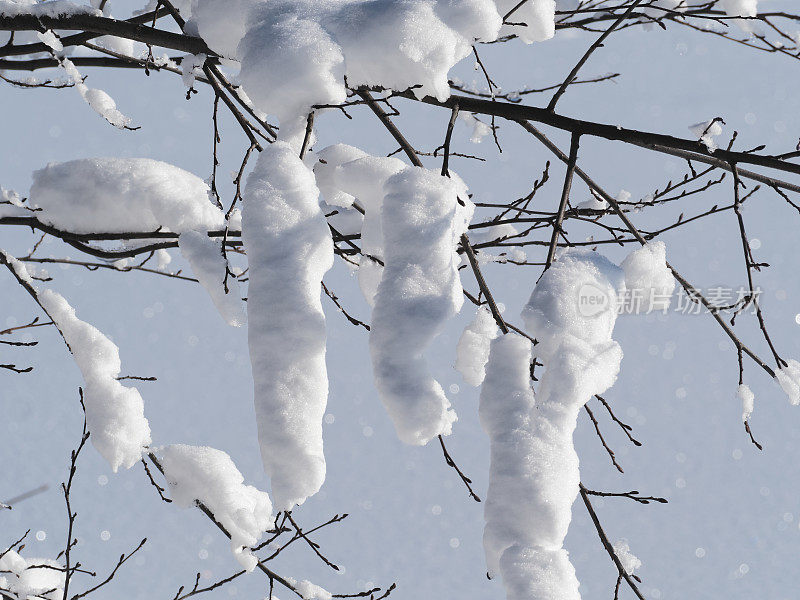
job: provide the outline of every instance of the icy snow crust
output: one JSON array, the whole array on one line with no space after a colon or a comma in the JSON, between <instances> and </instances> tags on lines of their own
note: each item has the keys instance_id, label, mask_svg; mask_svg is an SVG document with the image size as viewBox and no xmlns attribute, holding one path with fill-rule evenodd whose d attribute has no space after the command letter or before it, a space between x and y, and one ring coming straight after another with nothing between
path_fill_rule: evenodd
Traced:
<instances>
[{"instance_id":1,"label":"icy snow crust","mask_svg":"<svg viewBox=\"0 0 800 600\"><path fill-rule=\"evenodd\" d=\"M456 252L459 237L465 232L475 206L466 197L465 185L457 178L447 178L424 168L410 167L387 179L384 189L382 220L385 267L375 297L369 341L376 387L401 440L410 444L423 445L436 436L449 434L456 416L440 385L431 375L423 353L448 320L459 311L463 303L463 292L457 268L460 260Z\"/></svg>"},{"instance_id":2,"label":"icy snow crust","mask_svg":"<svg viewBox=\"0 0 800 600\"><path fill-rule=\"evenodd\" d=\"M243 483L244 478L227 454L214 448L183 445L170 445L158 451L173 500L181 507L192 507L197 499L204 504L231 535L231 545L234 555L243 567L250 572L256 567L257 560L250 550L272 523L272 505L268 494Z\"/></svg>"},{"instance_id":3,"label":"icy snow crust","mask_svg":"<svg viewBox=\"0 0 800 600\"><path fill-rule=\"evenodd\" d=\"M275 142L262 152L245 188L243 214L243 241L248 254L250 282L248 292L248 333L255 392L255 405L262 459L271 481L276 510L288 510L319 490L325 478L325 459L323 454L322 421L327 400L328 382L325 360L326 331L320 296L322 276L333 265L333 246L328 226L320 208L313 175L286 142Z\"/></svg>"},{"instance_id":4,"label":"icy snow crust","mask_svg":"<svg viewBox=\"0 0 800 600\"><path fill-rule=\"evenodd\" d=\"M143 158L93 158L51 164L34 172L29 201L31 206L43 209L35 214L39 220L54 227L77 233L106 232L151 232L159 229L180 232L196 229L221 229L224 225L224 214L208 200L208 185L197 176L167 163Z\"/></svg>"}]
</instances>

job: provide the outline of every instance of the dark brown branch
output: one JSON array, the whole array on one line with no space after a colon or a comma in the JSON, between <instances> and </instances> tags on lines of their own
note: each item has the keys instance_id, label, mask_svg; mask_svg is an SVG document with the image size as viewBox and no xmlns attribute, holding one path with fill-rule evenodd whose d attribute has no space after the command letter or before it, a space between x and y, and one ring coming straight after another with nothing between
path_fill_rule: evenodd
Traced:
<instances>
[{"instance_id":1,"label":"dark brown branch","mask_svg":"<svg viewBox=\"0 0 800 600\"><path fill-rule=\"evenodd\" d=\"M589 495L587 489L580 483L580 494L598 534L603 545L616 567L620 576L624 578L626 582L639 600L646 600L638 588L632 577L627 573L603 529L589 499Z\"/></svg>"},{"instance_id":2,"label":"dark brown branch","mask_svg":"<svg viewBox=\"0 0 800 600\"><path fill-rule=\"evenodd\" d=\"M76 36L68 36L62 39L63 46L79 44L101 35L109 35L188 53L195 54L203 53L209 56L215 56L202 39L190 36L152 28L145 24L154 17L153 12L125 21L88 14L70 14L55 16L24 14L12 16L0 15L0 31L41 31L42 27L49 29L74 30L85 32ZM0 57L32 54L38 52L49 52L49 47L42 43L0 47Z\"/></svg>"}]
</instances>

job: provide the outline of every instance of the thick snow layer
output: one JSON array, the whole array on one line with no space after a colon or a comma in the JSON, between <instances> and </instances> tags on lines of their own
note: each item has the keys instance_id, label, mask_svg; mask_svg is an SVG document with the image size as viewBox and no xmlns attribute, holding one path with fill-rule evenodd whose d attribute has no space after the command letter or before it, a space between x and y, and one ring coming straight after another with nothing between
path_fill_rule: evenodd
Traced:
<instances>
[{"instance_id":1,"label":"thick snow layer","mask_svg":"<svg viewBox=\"0 0 800 600\"><path fill-rule=\"evenodd\" d=\"M514 33L525 43L544 41L553 37L555 33L555 16L556 0L529 0L508 17L508 21L520 25L505 26L503 33ZM497 8L501 15L505 15L515 7L519 2L518 0L496 0Z\"/></svg>"},{"instance_id":2,"label":"thick snow layer","mask_svg":"<svg viewBox=\"0 0 800 600\"><path fill-rule=\"evenodd\" d=\"M486 364L488 360L491 340L498 336L498 327L490 310L485 306L480 306L477 311L474 320L464 329L457 346L457 356L455 367L462 375L465 381L472 386L479 386L484 381Z\"/></svg>"},{"instance_id":3,"label":"thick snow layer","mask_svg":"<svg viewBox=\"0 0 800 600\"><path fill-rule=\"evenodd\" d=\"M723 133L721 122L718 120L711 120L698 123L690 126L689 129L694 136L698 138L701 143L706 146L709 152L713 153L718 147L715 138Z\"/></svg>"},{"instance_id":4,"label":"thick snow layer","mask_svg":"<svg viewBox=\"0 0 800 600\"><path fill-rule=\"evenodd\" d=\"M181 232L196 229L221 229L224 225L224 214L208 200L208 185L200 178L168 163L142 158L95 158L48 164L45 168L35 171L29 197L30 206L41 209L36 215L40 220L55 227L77 233L104 232L152 232L160 229Z\"/></svg>"},{"instance_id":5,"label":"thick snow layer","mask_svg":"<svg viewBox=\"0 0 800 600\"><path fill-rule=\"evenodd\" d=\"M34 0L0 0L0 16L12 17L24 14L32 14L41 17L55 17L73 15L86 15L101 16L103 12L88 5L80 5L64 0L54 0L46 2L37 2Z\"/></svg>"},{"instance_id":6,"label":"thick snow layer","mask_svg":"<svg viewBox=\"0 0 800 600\"><path fill-rule=\"evenodd\" d=\"M382 275L383 267L380 263L384 258L383 242L382 209L384 197L384 185L389 178L407 168L404 162L396 158L377 157L369 156L354 147L339 144L323 149L319 154L314 170L320 189L325 199L329 197L335 202L343 203L357 199L364 212L364 216L361 231L361 247L363 254L359 260L358 280L361 291L369 304L374 306L374 300Z\"/></svg>"},{"instance_id":7,"label":"thick snow layer","mask_svg":"<svg viewBox=\"0 0 800 600\"><path fill-rule=\"evenodd\" d=\"M592 395L602 393L615 382L623 352L611 336L617 314L617 292L624 289L624 271L600 255L592 252L566 252L543 274L522 314L528 331L539 340L535 355L545 365L535 402L530 382L531 344L525 339L510 334L493 340L480 400L480 420L491 441L490 483L486 501L484 543L489 573L501 573L508 599L579 600L577 577L562 546L571 520L571 507L578 493L580 474L572 438L579 411ZM587 295L597 299L587 307L580 299Z\"/></svg>"},{"instance_id":8,"label":"thick snow layer","mask_svg":"<svg viewBox=\"0 0 800 600\"><path fill-rule=\"evenodd\" d=\"M241 67L240 79L248 95L256 107L277 117L280 122L282 139L295 141L304 134L305 119L313 104L338 104L346 100L346 91L342 82L345 72L342 50L316 20L297 15L297 7L290 4L269 2L259 11L256 24L251 26L240 45Z\"/></svg>"},{"instance_id":9,"label":"thick snow layer","mask_svg":"<svg viewBox=\"0 0 800 600\"><path fill-rule=\"evenodd\" d=\"M38 301L62 334L85 381L84 396L87 423L91 442L116 472L120 466L129 468L139 461L145 448L151 443L149 423L145 417L142 397L136 388L123 386L116 378L120 375L121 364L118 348L95 327L77 318L74 310L63 296L49 289L37 290ZM6 259L20 278L36 289L24 265L3 252Z\"/></svg>"},{"instance_id":10,"label":"thick snow layer","mask_svg":"<svg viewBox=\"0 0 800 600\"><path fill-rule=\"evenodd\" d=\"M666 311L670 305L671 299L676 283L672 273L667 266L666 259L666 247L663 241L653 241L631 252L620 265L624 272L626 290L624 312L638 313L656 311Z\"/></svg>"},{"instance_id":11,"label":"thick snow layer","mask_svg":"<svg viewBox=\"0 0 800 600\"><path fill-rule=\"evenodd\" d=\"M222 317L229 325L238 327L244 324L246 320L244 307L238 281L232 276L228 276L226 282L226 274L228 267L227 261L222 251L222 242L209 237L206 232L198 231L189 231L181 234L178 241L181 253L190 265L193 272L201 284L205 288Z\"/></svg>"},{"instance_id":12,"label":"thick snow layer","mask_svg":"<svg viewBox=\"0 0 800 600\"><path fill-rule=\"evenodd\" d=\"M385 266L375 299L370 334L370 347L376 387L401 440L407 443L423 445L439 434L449 434L456 416L440 385L431 375L423 354L449 318L455 315L463 303L463 292L457 267L461 263L456 251L459 238L465 230L475 207L467 199L465 186L456 178L451 179L422 168L410 167L389 178L386 183L382 215Z\"/></svg>"},{"instance_id":13,"label":"thick snow layer","mask_svg":"<svg viewBox=\"0 0 800 600\"><path fill-rule=\"evenodd\" d=\"M345 144L334 144L323 149L315 155L317 161L314 165L313 170L316 179L316 183L324 200L328 205L346 208L352 206L355 200L354 196L344 191L347 184L347 178L343 176L342 165L369 155L364 150Z\"/></svg>"},{"instance_id":14,"label":"thick snow layer","mask_svg":"<svg viewBox=\"0 0 800 600\"><path fill-rule=\"evenodd\" d=\"M790 358L787 366L779 368L776 373L776 378L781 387L788 397L791 404L796 405L800 404L800 362Z\"/></svg>"},{"instance_id":15,"label":"thick snow layer","mask_svg":"<svg viewBox=\"0 0 800 600\"><path fill-rule=\"evenodd\" d=\"M303 120L314 104L340 103L346 98L345 77L350 86L379 86L401 90L412 88L418 96L431 95L443 100L449 96L448 72L457 62L470 55L473 42L495 40L502 20L492 0L377 0L316 3L298 0L265 3L237 2L221 17L232 22L224 43L205 33L202 20L194 10L200 33L213 48L231 48L233 40L242 33L237 55L241 62L240 78L247 93L258 109L277 116L284 130L281 134L284 139L296 138L302 130ZM522 9L525 14L537 15L532 31L538 28L541 5L553 6L553 0L530 0L531 8Z\"/></svg>"},{"instance_id":16,"label":"thick snow layer","mask_svg":"<svg viewBox=\"0 0 800 600\"><path fill-rule=\"evenodd\" d=\"M255 404L262 458L271 481L276 510L288 510L319 490L325 478L325 459L323 454L322 421L327 400L328 382L325 360L326 331L320 296L322 276L333 265L333 248L329 228L318 204L318 192L313 175L286 142L277 142L264 149L247 182L243 208L243 239L249 262L248 335L255 390Z\"/></svg>"},{"instance_id":17,"label":"thick snow layer","mask_svg":"<svg viewBox=\"0 0 800 600\"><path fill-rule=\"evenodd\" d=\"M737 396L742 404L742 421L745 422L751 417L754 409L754 395L750 388L745 384L739 384L737 391Z\"/></svg>"},{"instance_id":18,"label":"thick snow layer","mask_svg":"<svg viewBox=\"0 0 800 600\"><path fill-rule=\"evenodd\" d=\"M577 577L566 552L561 547L571 517L570 506L577 489L577 457L571 449L571 440L537 415L530 381L531 343L521 336L510 334L493 339L480 399L480 421L490 439L491 461L489 486L484 511L485 520L484 543L488 573L493 576L501 574L509 600L579 600Z\"/></svg>"},{"instance_id":19,"label":"thick snow layer","mask_svg":"<svg viewBox=\"0 0 800 600\"><path fill-rule=\"evenodd\" d=\"M228 454L215 448L184 445L169 445L158 451L173 500L181 507L192 507L196 501L202 502L231 535L231 547L236 558L245 569L252 571L258 562L250 550L258 541L261 536L272 524L272 505L268 494L250 485L244 485L244 479Z\"/></svg>"},{"instance_id":20,"label":"thick snow layer","mask_svg":"<svg viewBox=\"0 0 800 600\"><path fill-rule=\"evenodd\" d=\"M594 344L601 340L609 340L616 320L618 296L625 290L624 271L596 252L569 251L562 254L549 270L545 272L523 311L523 315L529 333L538 340L537 350L541 353L545 349L548 354L556 351L564 339L572 338Z\"/></svg>"},{"instance_id":21,"label":"thick snow layer","mask_svg":"<svg viewBox=\"0 0 800 600\"><path fill-rule=\"evenodd\" d=\"M43 558L25 558L13 550L0 550L1 557L0 562L0 589L11 593L11 598L21 600L32 598L48 600L62 600L65 580L64 566L55 561Z\"/></svg>"},{"instance_id":22,"label":"thick snow layer","mask_svg":"<svg viewBox=\"0 0 800 600\"><path fill-rule=\"evenodd\" d=\"M210 49L216 52L221 56L231 59L236 58L238 44L246 32L251 9L258 4L260 0L184 0L181 15L188 20L186 28L187 33L196 34L203 38Z\"/></svg>"}]
</instances>

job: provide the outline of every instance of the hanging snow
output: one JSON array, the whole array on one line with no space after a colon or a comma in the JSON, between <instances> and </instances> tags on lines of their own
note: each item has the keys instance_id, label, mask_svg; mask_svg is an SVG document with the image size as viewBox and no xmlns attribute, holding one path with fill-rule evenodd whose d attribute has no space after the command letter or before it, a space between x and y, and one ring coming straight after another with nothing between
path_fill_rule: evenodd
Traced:
<instances>
[{"instance_id":1,"label":"hanging snow","mask_svg":"<svg viewBox=\"0 0 800 600\"><path fill-rule=\"evenodd\" d=\"M223 319L231 326L239 327L245 323L245 314L238 281L233 275L226 276L228 265L226 258L223 254L221 242L211 238L204 232L191 231L180 234L178 242L181 253L190 265L201 285L205 288Z\"/></svg>"},{"instance_id":2,"label":"hanging snow","mask_svg":"<svg viewBox=\"0 0 800 600\"><path fill-rule=\"evenodd\" d=\"M136 388L123 386L117 379L120 373L121 365L118 348L96 328L76 317L75 310L63 296L49 289L38 290L23 264L0 250L1 254L17 276L35 290L39 302L63 336L85 381L84 396L87 425L90 435L90 441L116 472L121 465L128 469L140 460L143 452L151 442L149 423L145 417L142 397Z\"/></svg>"},{"instance_id":3,"label":"hanging snow","mask_svg":"<svg viewBox=\"0 0 800 600\"><path fill-rule=\"evenodd\" d=\"M464 329L457 346L457 358L455 367L462 375L467 383L472 386L480 386L484 379L485 373L485 367L488 360L491 342L498 334L498 327L490 310L485 306L480 306L477 311L474 320Z\"/></svg>"},{"instance_id":4,"label":"hanging snow","mask_svg":"<svg viewBox=\"0 0 800 600\"><path fill-rule=\"evenodd\" d=\"M619 293L624 290L624 271L597 253L587 252L564 252L542 276L522 314L529 333L538 340L534 355L545 365L535 404L529 378L531 347L526 340L509 334L493 341L481 397L481 421L491 440L490 484L485 511L486 525L484 540L489 572L501 574L509 600L578 600L580 596L575 573L563 544L571 519L571 507L579 491L579 467L572 439L579 411L592 395L604 392L614 383L622 357L621 349L611 336L616 319Z\"/></svg>"},{"instance_id":5,"label":"hanging snow","mask_svg":"<svg viewBox=\"0 0 800 600\"><path fill-rule=\"evenodd\" d=\"M456 251L459 238L465 230L475 207L466 198L466 188L458 178L451 179L422 168L412 167L390 177L386 183L382 212L385 266L375 299L371 325L370 346L376 387L402 441L411 444L423 445L438 435L449 434L456 416L440 385L431 375L423 353L449 319L457 313L463 302L462 289L457 267L460 261Z\"/></svg>"},{"instance_id":6,"label":"hanging snow","mask_svg":"<svg viewBox=\"0 0 800 600\"><path fill-rule=\"evenodd\" d=\"M333 264L333 248L329 229L318 203L318 191L312 174L286 142L277 142L265 148L247 182L243 211L243 239L248 257L250 278L247 309L250 355L255 387L255 404L262 458L271 481L276 510L288 510L319 490L325 478L325 459L323 453L322 420L327 400L328 382L325 360L326 330L320 297L322 276Z\"/></svg>"},{"instance_id":7,"label":"hanging snow","mask_svg":"<svg viewBox=\"0 0 800 600\"><path fill-rule=\"evenodd\" d=\"M340 144L323 149L318 156L319 162L315 165L314 171L325 199L332 198L334 202L347 202L357 198L364 214L361 232L361 249L363 254L359 260L358 280L361 291L369 304L374 306L374 299L382 276L383 268L381 264L384 258L382 220L382 208L384 196L384 185L389 178L408 167L404 162L396 158L377 157L369 156L354 147Z\"/></svg>"}]
</instances>

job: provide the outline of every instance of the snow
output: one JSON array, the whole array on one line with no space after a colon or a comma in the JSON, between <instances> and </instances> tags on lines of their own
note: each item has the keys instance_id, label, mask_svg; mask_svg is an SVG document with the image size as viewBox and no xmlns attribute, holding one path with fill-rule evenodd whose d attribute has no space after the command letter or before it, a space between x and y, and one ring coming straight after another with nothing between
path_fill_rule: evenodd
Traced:
<instances>
[{"instance_id":1,"label":"snow","mask_svg":"<svg viewBox=\"0 0 800 600\"><path fill-rule=\"evenodd\" d=\"M356 197L344 191L348 178L344 176L342 165L358 159L368 156L363 150L346 144L335 144L326 147L317 153L315 157L317 161L313 168L317 185L324 200L328 205L346 208L352 206ZM382 188L382 182L375 187Z\"/></svg>"},{"instance_id":2,"label":"snow","mask_svg":"<svg viewBox=\"0 0 800 600\"><path fill-rule=\"evenodd\" d=\"M490 310L485 306L481 306L477 310L474 320L464 329L457 346L457 356L455 367L462 375L465 381L472 386L480 386L485 376L485 367L488 360L491 341L498 335L498 327Z\"/></svg>"},{"instance_id":3,"label":"snow","mask_svg":"<svg viewBox=\"0 0 800 600\"><path fill-rule=\"evenodd\" d=\"M192 88L194 84L196 76L199 74L207 58L205 54L201 53L196 55L186 55L181 62L181 74L184 85L188 88Z\"/></svg>"},{"instance_id":4,"label":"snow","mask_svg":"<svg viewBox=\"0 0 800 600\"><path fill-rule=\"evenodd\" d=\"M515 333L493 339L481 395L479 412L481 424L489 437L491 462L489 484L484 511L486 524L483 539L489 576L501 575L509 600L557 600L579 600L578 582L567 554L561 547L571 517L570 506L577 491L577 456L567 451L565 439L536 412L530 380L531 342Z\"/></svg>"},{"instance_id":5,"label":"snow","mask_svg":"<svg viewBox=\"0 0 800 600\"><path fill-rule=\"evenodd\" d=\"M239 283L235 277L226 275L228 264L223 252L221 238L215 240L209 237L206 232L196 231L189 231L181 234L178 241L181 254L189 263L200 284L205 288L223 319L231 326L239 327L245 323L246 319L244 307L241 299L242 295L239 288Z\"/></svg>"},{"instance_id":6,"label":"snow","mask_svg":"<svg viewBox=\"0 0 800 600\"><path fill-rule=\"evenodd\" d=\"M62 599L65 580L64 567L54 560L42 558L25 558L12 549L0 551L0 590L10 592L12 600L25 600L29 598L41 598L47 600L58 600Z\"/></svg>"},{"instance_id":7,"label":"snow","mask_svg":"<svg viewBox=\"0 0 800 600\"><path fill-rule=\"evenodd\" d=\"M779 384L788 397L791 404L796 405L800 404L800 362L794 359L790 359L787 366L781 366L776 373L776 378Z\"/></svg>"},{"instance_id":8,"label":"snow","mask_svg":"<svg viewBox=\"0 0 800 600\"><path fill-rule=\"evenodd\" d=\"M571 519L571 506L577 496L580 478L577 456L572 439L579 411L593 394L601 394L614 383L622 358L621 348L611 337L617 314L618 293L624 290L624 271L596 252L567 251L542 275L522 313L527 331L538 340L534 355L545 365L535 401L530 385L531 343L513 333L493 340L480 400L480 420L491 441L490 479L486 502L484 544L489 574L500 573L509 599L579 600L578 583L563 544ZM590 305L591 311L581 301L590 296L603 302Z\"/></svg>"},{"instance_id":9,"label":"snow","mask_svg":"<svg viewBox=\"0 0 800 600\"><path fill-rule=\"evenodd\" d=\"M748 421L752 414L754 409L754 395L748 385L744 384L740 384L737 389L737 396L742 404L742 421L744 422Z\"/></svg>"},{"instance_id":10,"label":"snow","mask_svg":"<svg viewBox=\"0 0 800 600\"><path fill-rule=\"evenodd\" d=\"M660 311L664 312L668 309L676 283L673 275L667 266L666 259L666 247L663 241L653 241L631 252L620 265L624 272L626 290L624 312L640 313L655 311Z\"/></svg>"},{"instance_id":11,"label":"snow","mask_svg":"<svg viewBox=\"0 0 800 600\"><path fill-rule=\"evenodd\" d=\"M740 17L755 17L758 13L758 0L720 0L719 5L729 16Z\"/></svg>"},{"instance_id":12,"label":"snow","mask_svg":"<svg viewBox=\"0 0 800 600\"><path fill-rule=\"evenodd\" d=\"M129 468L139 461L143 452L151 442L149 423L145 417L142 397L136 388L123 386L116 378L120 375L121 365L118 348L103 334L93 326L77 318L74 310L63 296L49 289L37 290L37 298L43 309L53 321L63 336L85 381L84 396L87 425L92 443L98 451L109 463L115 473L120 467ZM35 289L34 283L23 264L3 252L4 256L16 274Z\"/></svg>"},{"instance_id":13,"label":"snow","mask_svg":"<svg viewBox=\"0 0 800 600\"><path fill-rule=\"evenodd\" d=\"M500 564L507 600L580 600L579 585L567 552L562 549L552 550L514 545L503 554Z\"/></svg>"},{"instance_id":14,"label":"snow","mask_svg":"<svg viewBox=\"0 0 800 600\"><path fill-rule=\"evenodd\" d=\"M605 210L608 208L608 204L606 200L593 195L592 195L589 200L580 203L575 207L579 210Z\"/></svg>"},{"instance_id":15,"label":"snow","mask_svg":"<svg viewBox=\"0 0 800 600\"><path fill-rule=\"evenodd\" d=\"M313 175L286 142L277 142L264 149L248 179L244 195L242 235L250 267L247 311L250 355L254 380L256 414L263 462L270 477L276 510L288 510L318 491L325 478L325 460L323 452L322 421L327 400L328 382L325 360L326 331L320 296L322 276L333 265L333 246L328 226L318 204L318 192Z\"/></svg>"},{"instance_id":16,"label":"snow","mask_svg":"<svg viewBox=\"0 0 800 600\"><path fill-rule=\"evenodd\" d=\"M325 199L331 198L333 203L351 204L356 197L364 211L364 216L361 231L361 248L364 255L359 258L358 280L360 288L367 302L372 306L383 272L383 268L379 261L384 260L383 240L382 209L384 198L384 185L389 178L408 167L401 159L369 156L354 147L339 144L323 149L318 156L319 162L313 167L321 191Z\"/></svg>"},{"instance_id":17,"label":"snow","mask_svg":"<svg viewBox=\"0 0 800 600\"><path fill-rule=\"evenodd\" d=\"M313 105L342 103L346 98L345 77L350 87L377 86L401 90L411 88L419 96L431 95L443 100L449 97L448 73L453 66L471 53L474 41L492 41L497 37L502 21L492 0L442 0L435 2L424 0L382 0L316 3L289 0L271 3L242 0L234 3L215 1L193 4L190 26L204 38L211 48L230 58L238 58L241 63L240 79L248 96L259 110L278 116L282 128L281 139L296 141L302 134L305 117ZM531 31L538 30L548 6L552 9L554 0L534 0L522 11L536 19ZM550 13L548 25L553 26L553 17Z\"/></svg>"},{"instance_id":18,"label":"snow","mask_svg":"<svg viewBox=\"0 0 800 600\"><path fill-rule=\"evenodd\" d=\"M346 91L343 85L344 59L341 49L325 30L314 20L298 16L294 6L281 3L269 3L258 13L258 22L249 28L239 47L242 67L240 75L241 81L249 97L258 108L277 117L280 122L282 139L293 140L298 147L305 129L305 119L313 104L339 104L346 100Z\"/></svg>"},{"instance_id":19,"label":"snow","mask_svg":"<svg viewBox=\"0 0 800 600\"><path fill-rule=\"evenodd\" d=\"M162 248L155 251L155 257L158 270L163 270L172 262L172 257L166 249Z\"/></svg>"},{"instance_id":20,"label":"snow","mask_svg":"<svg viewBox=\"0 0 800 600\"><path fill-rule=\"evenodd\" d=\"M671 12L685 12L688 8L685 0L654 0L656 1L646 2L647 6L638 7L637 11L654 19L660 19L670 15ZM651 29L654 24L645 22L647 28Z\"/></svg>"},{"instance_id":21,"label":"snow","mask_svg":"<svg viewBox=\"0 0 800 600\"><path fill-rule=\"evenodd\" d=\"M130 125L132 120L117 109L115 101L104 90L93 88L88 88L83 84L77 83L76 86L83 97L92 109L104 118L111 124L120 129L124 129Z\"/></svg>"},{"instance_id":22,"label":"snow","mask_svg":"<svg viewBox=\"0 0 800 600\"><path fill-rule=\"evenodd\" d=\"M601 198L594 194L592 194L589 200L583 202L577 205L576 209L604 210L608 209L608 204L606 200ZM629 201L631 197L631 193L623 189L617 195L615 199L619 203L624 203Z\"/></svg>"},{"instance_id":23,"label":"snow","mask_svg":"<svg viewBox=\"0 0 800 600\"><path fill-rule=\"evenodd\" d=\"M569 251L562 254L540 280L523 312L528 332L539 341L538 350L547 349L548 355L556 351L562 340L571 338L593 344L610 338L617 316L616 306L618 298L625 290L624 271L596 252ZM606 303L599 306L586 302L592 299Z\"/></svg>"},{"instance_id":24,"label":"snow","mask_svg":"<svg viewBox=\"0 0 800 600\"><path fill-rule=\"evenodd\" d=\"M402 442L422 446L436 436L449 434L456 416L439 383L431 376L424 352L449 319L456 314L463 304L463 292L457 267L461 263L456 251L459 238L465 230L475 207L467 199L463 207L458 198L466 199L466 188L460 180L447 178L427 169L410 167L390 177L385 184L382 217L385 267L375 298L369 341L376 387Z\"/></svg>"},{"instance_id":25,"label":"snow","mask_svg":"<svg viewBox=\"0 0 800 600\"><path fill-rule=\"evenodd\" d=\"M303 580L294 585L304 600L332 600L332 594L323 588L307 580Z\"/></svg>"},{"instance_id":26,"label":"snow","mask_svg":"<svg viewBox=\"0 0 800 600\"><path fill-rule=\"evenodd\" d=\"M129 127L132 120L123 114L117 109L116 104L112 97L102 90L88 87L83 83L84 79L72 61L65 57L60 57L59 63L71 79L75 88L90 107L112 125L120 129L125 129ZM60 40L57 46L61 46Z\"/></svg>"},{"instance_id":27,"label":"snow","mask_svg":"<svg viewBox=\"0 0 800 600\"><path fill-rule=\"evenodd\" d=\"M103 12L87 5L80 5L64 0L54 0L40 3L35 1L27 0L0 0L0 16L8 17L12 17L25 14L32 14L41 17L57 17L62 16L85 15L101 16Z\"/></svg>"},{"instance_id":28,"label":"snow","mask_svg":"<svg viewBox=\"0 0 800 600\"><path fill-rule=\"evenodd\" d=\"M492 130L490 126L477 118L473 113L465 112L459 112L460 119L465 122L468 126L472 127L472 131L470 139L471 143L477 144L481 143L483 138L492 134Z\"/></svg>"},{"instance_id":29,"label":"snow","mask_svg":"<svg viewBox=\"0 0 800 600\"><path fill-rule=\"evenodd\" d=\"M231 59L237 58L237 46L247 30L247 25L252 7L257 4L257 0L185 0L181 9L182 16L188 20L185 30L189 33L198 35L204 39L209 47L221 56Z\"/></svg>"},{"instance_id":30,"label":"snow","mask_svg":"<svg viewBox=\"0 0 800 600\"><path fill-rule=\"evenodd\" d=\"M553 37L555 33L555 18L556 0L529 0L508 17L508 21L515 23L524 23L524 25L505 26L502 33L512 33L517 35L523 42L528 43L544 41ZM498 12L504 16L518 4L518 0L496 0Z\"/></svg>"},{"instance_id":31,"label":"snow","mask_svg":"<svg viewBox=\"0 0 800 600\"><path fill-rule=\"evenodd\" d=\"M51 30L47 30L44 32L36 32L37 37L45 44L57 53L63 51L63 46L59 38Z\"/></svg>"},{"instance_id":32,"label":"snow","mask_svg":"<svg viewBox=\"0 0 800 600\"><path fill-rule=\"evenodd\" d=\"M193 507L196 501L202 502L231 536L231 547L235 557L246 570L253 571L258 561L249 548L258 543L260 537L272 524L272 504L268 494L244 483L244 479L228 454L213 448L178 444L167 446L158 450L173 501L181 507Z\"/></svg>"},{"instance_id":33,"label":"snow","mask_svg":"<svg viewBox=\"0 0 800 600\"><path fill-rule=\"evenodd\" d=\"M722 134L722 125L719 119L697 123L688 128L696 138L697 137L702 144L705 145L709 152L713 153L718 147L715 140L716 137Z\"/></svg>"},{"instance_id":34,"label":"snow","mask_svg":"<svg viewBox=\"0 0 800 600\"><path fill-rule=\"evenodd\" d=\"M612 547L620 562L625 573L632 576L635 570L641 567L642 563L640 559L630 552L629 543L625 540L619 540L612 545Z\"/></svg>"},{"instance_id":35,"label":"snow","mask_svg":"<svg viewBox=\"0 0 800 600\"><path fill-rule=\"evenodd\" d=\"M146 158L91 158L49 164L44 168L34 172L29 197L30 206L41 209L36 215L43 223L76 233L107 232L152 232L160 229L181 232L196 229L215 230L224 227L224 214L208 200L208 186L201 178L170 164Z\"/></svg>"}]
</instances>

